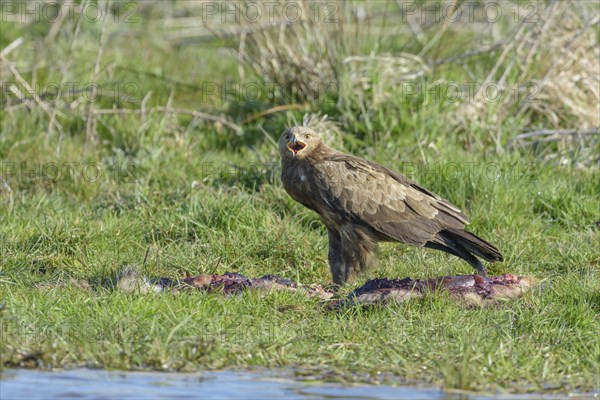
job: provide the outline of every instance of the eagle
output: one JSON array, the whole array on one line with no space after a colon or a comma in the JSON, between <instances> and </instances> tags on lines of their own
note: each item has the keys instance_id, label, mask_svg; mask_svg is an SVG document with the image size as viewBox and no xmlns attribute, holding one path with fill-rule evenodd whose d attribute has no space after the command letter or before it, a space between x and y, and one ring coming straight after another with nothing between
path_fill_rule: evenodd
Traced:
<instances>
[{"instance_id":1,"label":"eagle","mask_svg":"<svg viewBox=\"0 0 600 400\"><path fill-rule=\"evenodd\" d=\"M477 257L492 262L503 261L503 256L496 247L464 229L469 221L459 208L397 172L379 164L338 151L326 145L318 134L308 127L299 126L285 129L279 140L279 148L282 164L281 176L283 187L294 200L319 214L327 230L328 236L328 260L334 283L340 285L353 280L360 274L368 270L376 263L377 242L399 242L414 246L440 250L461 258L470 264L481 276L487 276L486 269Z\"/></svg>"}]
</instances>

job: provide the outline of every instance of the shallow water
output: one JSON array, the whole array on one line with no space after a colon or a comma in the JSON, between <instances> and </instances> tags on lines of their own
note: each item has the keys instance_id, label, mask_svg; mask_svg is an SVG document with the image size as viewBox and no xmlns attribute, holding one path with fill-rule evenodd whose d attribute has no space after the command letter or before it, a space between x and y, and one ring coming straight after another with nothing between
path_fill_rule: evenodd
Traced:
<instances>
[{"instance_id":1,"label":"shallow water","mask_svg":"<svg viewBox=\"0 0 600 400\"><path fill-rule=\"evenodd\" d=\"M312 383L289 379L282 379L256 373L248 373L224 371L218 372L186 373L131 372L81 369L52 372L33 370L6 370L2 372L0 382L0 396L1 400L16 399L66 399L70 398L85 399L182 399L191 398L214 399L384 399L414 400L423 399L472 399L482 400L493 398L479 395L450 394L436 388L378 386L360 385L347 385L332 383ZM534 398L529 396L504 397L510 399Z\"/></svg>"}]
</instances>

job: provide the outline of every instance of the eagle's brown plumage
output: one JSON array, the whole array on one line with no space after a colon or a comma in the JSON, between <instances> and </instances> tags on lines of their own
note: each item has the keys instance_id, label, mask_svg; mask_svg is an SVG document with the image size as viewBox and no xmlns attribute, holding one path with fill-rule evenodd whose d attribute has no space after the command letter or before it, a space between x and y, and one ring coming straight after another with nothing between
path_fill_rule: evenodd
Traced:
<instances>
[{"instance_id":1,"label":"eagle's brown plumage","mask_svg":"<svg viewBox=\"0 0 600 400\"><path fill-rule=\"evenodd\" d=\"M464 259L482 275L487 273L477 256L489 261L503 261L502 255L496 247L464 229L469 220L458 208L439 196L427 190L400 174L376 163L343 153L328 147L314 131L305 127L293 127L285 130L279 141L279 148L282 159L282 178L283 186L293 199L318 213L327 227L329 240L329 261L334 283L342 284L369 268L376 260L375 252L377 241L392 241L441 250Z\"/></svg>"}]
</instances>

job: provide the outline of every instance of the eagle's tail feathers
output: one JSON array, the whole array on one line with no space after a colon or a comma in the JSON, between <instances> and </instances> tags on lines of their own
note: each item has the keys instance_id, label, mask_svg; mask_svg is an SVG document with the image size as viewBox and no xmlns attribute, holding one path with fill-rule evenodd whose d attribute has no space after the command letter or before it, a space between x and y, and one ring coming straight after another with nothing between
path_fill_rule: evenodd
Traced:
<instances>
[{"instance_id":1,"label":"eagle's tail feathers","mask_svg":"<svg viewBox=\"0 0 600 400\"><path fill-rule=\"evenodd\" d=\"M493 245L470 232L464 230L452 229L442 230L441 233L463 247L471 253L484 259L491 262L503 262L503 257L499 249Z\"/></svg>"},{"instance_id":2,"label":"eagle's tail feathers","mask_svg":"<svg viewBox=\"0 0 600 400\"><path fill-rule=\"evenodd\" d=\"M482 275L486 274L484 266L475 256L480 257L488 261L494 262L503 261L503 256L497 248L488 242L467 231L450 228L440 231L434 240L426 243L425 247L431 248L447 252L463 259L467 262Z\"/></svg>"}]
</instances>

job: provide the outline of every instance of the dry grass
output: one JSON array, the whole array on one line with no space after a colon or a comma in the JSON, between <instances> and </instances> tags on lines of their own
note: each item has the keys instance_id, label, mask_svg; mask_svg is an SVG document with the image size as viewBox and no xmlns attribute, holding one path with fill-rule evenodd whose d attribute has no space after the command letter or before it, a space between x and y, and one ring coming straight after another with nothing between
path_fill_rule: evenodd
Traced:
<instances>
[{"instance_id":1,"label":"dry grass","mask_svg":"<svg viewBox=\"0 0 600 400\"><path fill-rule=\"evenodd\" d=\"M341 63L339 56L347 45L345 33L346 24L319 22L311 18L303 18L297 22L290 22L284 18L268 26L247 24L241 32L238 51L239 61L257 76L263 78L265 82L277 88L275 95L277 100L317 101L325 91L338 86ZM309 5L304 1L297 4L302 7L302 16L310 15ZM341 7L341 3L337 2L337 7Z\"/></svg>"},{"instance_id":2,"label":"dry grass","mask_svg":"<svg viewBox=\"0 0 600 400\"><path fill-rule=\"evenodd\" d=\"M325 113L343 129L359 134L409 134L420 129L443 134L459 131L469 142L478 141L485 148L492 146L500 153L510 147L534 147L548 159L594 165L600 141L598 134L575 135L567 134L552 135L541 141L529 140L523 143L518 135L532 131L558 129L580 132L600 128L600 48L598 44L599 8L590 1L532 2L540 13L537 19L516 21L510 17L505 25L478 20L456 23L423 19L419 14L403 16L403 3L386 2L298 1L303 18L293 21L281 15L252 22L245 18L224 23L219 13L204 19L202 2L181 2L171 6L140 4L140 12L152 15L151 21L162 29L160 39L176 45L184 45L218 39L235 48L240 82L260 82L269 96L266 108L248 116L218 115L207 111L189 110L182 114L174 112L171 95L166 103L157 104L151 92L142 93L144 101L123 113L146 113L146 101L151 98L156 110L171 110L169 114L195 117L192 126L203 120L218 127L227 126L238 134L249 125L257 123L275 113L301 108L320 115ZM6 104L6 111L26 107L36 111L45 122L46 143L53 139L58 153L65 134L64 124L72 118L85 124L86 142L97 142L99 114L120 112L122 106L105 110L99 104L51 103L40 97L15 94L8 97L21 99L17 104ZM85 42L91 55L95 54L96 63L90 73L93 82L111 80L112 69L100 65L112 63L103 59L103 24L99 26L101 34L91 38L85 28L80 35L80 20L72 20L51 26L45 39L50 41L63 31L68 31L65 57L70 58L74 43ZM409 99L402 90L409 84L429 91L437 86L467 82L478 82L475 97L466 96L457 103L435 110L420 90ZM24 89L32 86L36 70L32 60L25 62L16 55L24 39L20 37L2 50L2 81L17 80ZM423 110L418 108L431 108L431 119L437 119L435 113L450 117L450 121L423 127L423 121L409 119ZM60 68L59 82L63 83L74 79L74 59ZM123 29L133 35L137 26L117 25L107 21L107 40ZM427 137L418 145L428 147L434 139ZM328 18L325 14L326 6L337 10ZM315 18L315 8L321 10L320 18ZM510 6L507 2L504 13L510 14ZM456 2L450 11L458 12ZM267 3L258 2L264 11ZM454 47L455 38L463 40ZM475 129L484 133L478 138Z\"/></svg>"},{"instance_id":3,"label":"dry grass","mask_svg":"<svg viewBox=\"0 0 600 400\"><path fill-rule=\"evenodd\" d=\"M468 126L473 120L481 121L495 131L509 118L525 116L527 125L534 124L555 128L562 126L566 122L582 129L600 126L600 77L597 73L600 69L598 41L593 25L597 25L600 17L597 10L588 9L589 4L570 2L551 2L536 23L522 24L510 42L506 44L495 65L479 88L474 101L463 105L456 113L457 121ZM493 81L502 92L507 93L513 88L518 88L518 95L504 95L493 110L489 108L490 101L484 92L485 84Z\"/></svg>"},{"instance_id":4,"label":"dry grass","mask_svg":"<svg viewBox=\"0 0 600 400\"><path fill-rule=\"evenodd\" d=\"M486 43L485 49L462 53L464 48L450 49L441 63L452 63L477 83L474 96L465 96L450 114L454 128L470 135L474 126L488 133L489 141L500 152L527 126L531 129L564 129L587 130L600 127L600 54L598 44L597 28L600 17L597 6L589 2L566 2L534 3L539 12L534 19L508 20L508 26L501 28L477 21L467 24L432 23L412 18L408 21L413 33L405 38L407 44L421 43L409 52L388 53L375 51L379 42L369 45L365 41L356 39L369 34L376 18L369 14L358 17L356 4L340 3L342 17L336 24L316 23L308 19L293 23L281 20L270 27L240 29L238 56L242 73L250 72L264 81L281 88L274 101L283 103L293 101L314 103L324 95L335 98L338 119L345 128L364 122L367 130L390 130L395 126L382 127L372 123L378 112L401 114L397 100L402 94L399 88L406 82L452 83L456 76L448 77L433 68L440 64L438 58L444 36L470 30L476 38L473 43ZM588 164L595 163L590 155L598 145L598 135L587 135L573 139L572 135L563 135L564 140L552 141L555 156L563 161L567 153ZM489 56L474 67L464 59L482 54ZM391 22L379 19L378 27L382 32ZM511 137L503 137L500 131L514 131ZM436 32L427 39L427 30Z\"/></svg>"},{"instance_id":5,"label":"dry grass","mask_svg":"<svg viewBox=\"0 0 600 400\"><path fill-rule=\"evenodd\" d=\"M533 141L537 151L541 151L546 159L556 160L563 164L594 165L598 161L596 153L600 144L598 129L600 125L600 55L596 30L600 17L597 8L586 2L550 2L535 24L521 24L511 41L506 44L495 65L479 88L473 101L461 105L454 115L456 123L467 129L474 121L490 132L500 150L507 143L526 145L531 143L522 143L519 139L503 138L499 132L511 121L517 120L521 126L526 126L545 131L549 129L571 128L572 134L562 134L552 135L553 140ZM490 100L484 92L486 83L494 82L493 88L500 91L499 100L490 108ZM583 130L594 134L579 135Z\"/></svg>"},{"instance_id":6,"label":"dry grass","mask_svg":"<svg viewBox=\"0 0 600 400\"><path fill-rule=\"evenodd\" d=\"M338 148L342 147L342 138L343 134L338 123L332 120L326 115L322 115L319 113L309 113L304 115L302 125L308 127L321 134L324 141L329 145ZM300 125L295 121L290 121L295 125Z\"/></svg>"}]
</instances>

